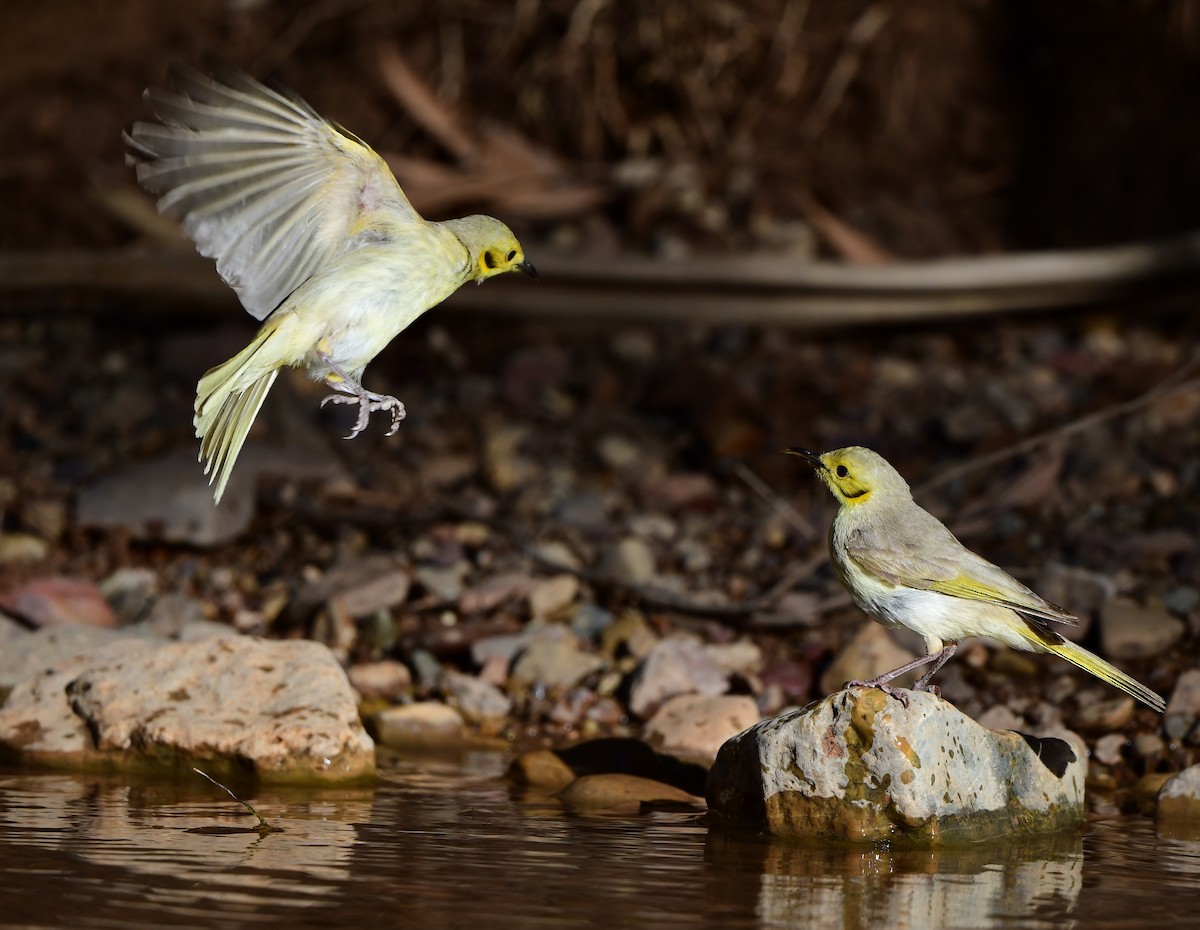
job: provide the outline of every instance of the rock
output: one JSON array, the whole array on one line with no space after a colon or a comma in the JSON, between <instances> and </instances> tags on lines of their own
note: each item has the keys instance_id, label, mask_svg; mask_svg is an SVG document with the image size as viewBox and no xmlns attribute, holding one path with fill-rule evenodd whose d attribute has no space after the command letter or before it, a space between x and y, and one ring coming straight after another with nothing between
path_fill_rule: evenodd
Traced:
<instances>
[{"instance_id":1,"label":"rock","mask_svg":"<svg viewBox=\"0 0 1200 930\"><path fill-rule=\"evenodd\" d=\"M423 688L434 688L442 672L442 665L432 653L425 649L418 648L411 652L409 658L418 685Z\"/></svg>"},{"instance_id":2,"label":"rock","mask_svg":"<svg viewBox=\"0 0 1200 930\"><path fill-rule=\"evenodd\" d=\"M579 580L572 574L560 574L548 579L536 582L529 594L529 603L532 616L535 620L544 620L552 618L564 611L575 601L579 591Z\"/></svg>"},{"instance_id":3,"label":"rock","mask_svg":"<svg viewBox=\"0 0 1200 930\"><path fill-rule=\"evenodd\" d=\"M810 694L813 684L813 669L810 663L787 659L783 659L766 666L758 674L765 688L777 687L788 701L805 701Z\"/></svg>"},{"instance_id":4,"label":"rock","mask_svg":"<svg viewBox=\"0 0 1200 930\"><path fill-rule=\"evenodd\" d=\"M609 611L593 603L584 603L576 610L569 623L570 629L585 642L596 642L612 624L615 616Z\"/></svg>"},{"instance_id":5,"label":"rock","mask_svg":"<svg viewBox=\"0 0 1200 930\"><path fill-rule=\"evenodd\" d=\"M1092 756L1096 761L1109 766L1115 766L1123 762L1123 749L1129 742L1128 738L1122 733L1108 733L1097 740L1092 751Z\"/></svg>"},{"instance_id":6,"label":"rock","mask_svg":"<svg viewBox=\"0 0 1200 930\"><path fill-rule=\"evenodd\" d=\"M128 625L140 619L150 606L158 592L158 574L152 570L144 568L123 568L116 571L100 583L99 590L119 617L122 624Z\"/></svg>"},{"instance_id":7,"label":"rock","mask_svg":"<svg viewBox=\"0 0 1200 930\"><path fill-rule=\"evenodd\" d=\"M275 781L337 781L370 775L374 769L373 744L360 725L352 691L343 671L326 648L308 641L271 642L242 637L165 644L132 637L117 639L104 648L65 660L17 684L0 712L0 747L24 760L64 766L104 765L124 769L189 767L197 763L233 770L251 769L259 778Z\"/></svg>"},{"instance_id":8,"label":"rock","mask_svg":"<svg viewBox=\"0 0 1200 930\"><path fill-rule=\"evenodd\" d=\"M1126 599L1116 599L1105 605L1100 613L1100 629L1103 654L1109 659L1118 661L1151 657L1163 654L1181 638L1185 631L1185 623L1164 609L1151 606L1143 606Z\"/></svg>"},{"instance_id":9,"label":"rock","mask_svg":"<svg viewBox=\"0 0 1200 930\"><path fill-rule=\"evenodd\" d=\"M1009 707L1001 704L990 707L975 718L979 725L989 729L998 731L1015 730L1025 725L1023 720Z\"/></svg>"},{"instance_id":10,"label":"rock","mask_svg":"<svg viewBox=\"0 0 1200 930\"><path fill-rule=\"evenodd\" d=\"M548 749L543 749L525 753L512 761L507 772L507 777L515 783L557 791L567 786L575 780L576 774L556 753Z\"/></svg>"},{"instance_id":11,"label":"rock","mask_svg":"<svg viewBox=\"0 0 1200 930\"><path fill-rule=\"evenodd\" d=\"M44 540L31 534L15 533L0 533L0 564L13 564L37 562L47 558L50 552L50 545Z\"/></svg>"},{"instance_id":12,"label":"rock","mask_svg":"<svg viewBox=\"0 0 1200 930\"><path fill-rule=\"evenodd\" d=\"M913 692L907 709L878 690L855 688L757 724L724 744L709 775L707 793L710 812L717 819L751 825L775 834L824 839L864 841L898 840L927 845L1005 835L1049 833L1082 823L1086 756L1064 739L1042 739L986 730L931 693Z\"/></svg>"},{"instance_id":13,"label":"rock","mask_svg":"<svg viewBox=\"0 0 1200 930\"><path fill-rule=\"evenodd\" d=\"M708 696L692 694L681 694L666 701L646 724L643 737L654 749L683 759L710 765L724 742L760 720L757 703L747 695Z\"/></svg>"},{"instance_id":14,"label":"rock","mask_svg":"<svg viewBox=\"0 0 1200 930\"><path fill-rule=\"evenodd\" d=\"M382 660L382 661L358 663L348 668L348 677L352 685L359 693L363 700L379 699L395 702L411 693L412 685L411 674L406 666L396 660Z\"/></svg>"},{"instance_id":15,"label":"rock","mask_svg":"<svg viewBox=\"0 0 1200 930\"><path fill-rule=\"evenodd\" d=\"M630 585L641 586L652 580L656 574L656 560L648 544L642 538L631 536L622 540L613 548L608 551L603 561L602 570L619 582Z\"/></svg>"},{"instance_id":16,"label":"rock","mask_svg":"<svg viewBox=\"0 0 1200 930\"><path fill-rule=\"evenodd\" d=\"M1200 719L1200 669L1189 669L1181 673L1171 694L1166 708L1164 720L1164 732L1169 739L1179 739L1187 735Z\"/></svg>"},{"instance_id":17,"label":"rock","mask_svg":"<svg viewBox=\"0 0 1200 930\"><path fill-rule=\"evenodd\" d=\"M110 631L93 627L73 626L57 626L22 634L6 641L0 652L0 694L7 692L25 678L60 665L73 658L86 655L110 643L118 635Z\"/></svg>"},{"instance_id":18,"label":"rock","mask_svg":"<svg viewBox=\"0 0 1200 930\"><path fill-rule=\"evenodd\" d=\"M439 685L448 703L459 711L466 721L478 725L494 725L498 722L503 723L512 706L511 699L494 686L473 676L450 670L444 670L439 680Z\"/></svg>"},{"instance_id":19,"label":"rock","mask_svg":"<svg viewBox=\"0 0 1200 930\"><path fill-rule=\"evenodd\" d=\"M502 660L506 663L511 663L514 658L531 643L537 633L537 629L527 628L518 633L493 635L479 638L471 644L471 656L475 664L482 666L495 660Z\"/></svg>"},{"instance_id":20,"label":"rock","mask_svg":"<svg viewBox=\"0 0 1200 930\"><path fill-rule=\"evenodd\" d=\"M728 674L736 674L746 678L757 675L762 667L762 650L757 644L748 639L740 639L734 642L722 644L712 644L705 646L705 652L714 662Z\"/></svg>"},{"instance_id":21,"label":"rock","mask_svg":"<svg viewBox=\"0 0 1200 930\"><path fill-rule=\"evenodd\" d=\"M559 799L572 809L589 811L602 810L640 811L644 805L665 804L698 808L703 806L700 799L670 785L633 775L617 774L598 774L580 777L558 793Z\"/></svg>"},{"instance_id":22,"label":"rock","mask_svg":"<svg viewBox=\"0 0 1200 930\"><path fill-rule=\"evenodd\" d=\"M463 719L456 710L439 702L419 702L385 709L372 718L372 723L380 743L394 748L432 747L459 744L464 738Z\"/></svg>"},{"instance_id":23,"label":"rock","mask_svg":"<svg viewBox=\"0 0 1200 930\"><path fill-rule=\"evenodd\" d=\"M604 532L610 524L609 512L609 504L605 497L597 493L584 490L570 493L555 506L553 514L555 522L564 526L590 534Z\"/></svg>"},{"instance_id":24,"label":"rock","mask_svg":"<svg viewBox=\"0 0 1200 930\"><path fill-rule=\"evenodd\" d=\"M1164 607L1176 614L1182 616L1186 616L1200 605L1200 589L1189 585L1181 585L1173 588L1164 594L1162 599Z\"/></svg>"},{"instance_id":25,"label":"rock","mask_svg":"<svg viewBox=\"0 0 1200 930\"><path fill-rule=\"evenodd\" d=\"M612 660L624 654L638 660L645 659L659 640L658 636L648 627L645 617L640 612L628 611L621 615L602 632L600 641L601 651Z\"/></svg>"},{"instance_id":26,"label":"rock","mask_svg":"<svg viewBox=\"0 0 1200 930\"><path fill-rule=\"evenodd\" d=\"M522 573L506 573L490 577L463 591L458 602L459 612L463 614L490 612L511 601L516 601L527 596L533 584L532 578Z\"/></svg>"},{"instance_id":27,"label":"rock","mask_svg":"<svg viewBox=\"0 0 1200 930\"><path fill-rule=\"evenodd\" d=\"M602 436L597 440L595 450L598 456L606 466L614 471L623 471L629 469L640 461L642 454L642 449L640 445L619 434L610 433Z\"/></svg>"},{"instance_id":28,"label":"rock","mask_svg":"<svg viewBox=\"0 0 1200 930\"><path fill-rule=\"evenodd\" d=\"M672 473L646 483L642 489L642 499L649 505L674 513L690 510L710 511L720 502L720 493L716 482L708 473Z\"/></svg>"},{"instance_id":29,"label":"rock","mask_svg":"<svg viewBox=\"0 0 1200 930\"><path fill-rule=\"evenodd\" d=\"M188 595L179 593L167 593L154 600L145 619L126 628L127 632L180 641L192 641L213 636L236 636L241 635L233 627L204 619L203 604L198 600Z\"/></svg>"},{"instance_id":30,"label":"rock","mask_svg":"<svg viewBox=\"0 0 1200 930\"><path fill-rule=\"evenodd\" d=\"M863 625L828 667L821 676L819 684L822 693L829 694L839 689L847 682L853 680L868 680L913 660L916 656L896 643L886 628L873 621ZM915 677L911 674L898 680L902 683Z\"/></svg>"},{"instance_id":31,"label":"rock","mask_svg":"<svg viewBox=\"0 0 1200 930\"><path fill-rule=\"evenodd\" d=\"M644 719L649 717L669 698L682 694L720 695L728 691L728 673L711 658L699 640L687 634L675 634L660 641L653 647L634 674L629 691L629 708L636 714Z\"/></svg>"},{"instance_id":32,"label":"rock","mask_svg":"<svg viewBox=\"0 0 1200 930\"><path fill-rule=\"evenodd\" d=\"M1135 709L1135 700L1125 694L1105 700L1094 700L1082 702L1073 716L1072 722L1076 730L1090 734L1110 733L1127 727L1132 720Z\"/></svg>"},{"instance_id":33,"label":"rock","mask_svg":"<svg viewBox=\"0 0 1200 930\"><path fill-rule=\"evenodd\" d=\"M531 483L537 478L538 464L518 453L530 430L526 426L498 424L486 428L483 451L484 472L493 489L503 494Z\"/></svg>"},{"instance_id":34,"label":"rock","mask_svg":"<svg viewBox=\"0 0 1200 930\"><path fill-rule=\"evenodd\" d=\"M343 589L332 595L328 600L329 609L353 619L368 617L381 611L402 605L407 599L410 588L410 578L407 571L399 568L388 570Z\"/></svg>"},{"instance_id":35,"label":"rock","mask_svg":"<svg viewBox=\"0 0 1200 930\"><path fill-rule=\"evenodd\" d=\"M469 566L464 560L449 566L423 565L417 568L414 573L415 580L426 592L442 602L457 602L464 591L464 579L469 571Z\"/></svg>"},{"instance_id":36,"label":"rock","mask_svg":"<svg viewBox=\"0 0 1200 930\"><path fill-rule=\"evenodd\" d=\"M98 588L88 580L63 576L49 576L33 580L0 595L0 609L27 619L39 627L66 625L84 625L102 628L116 627L118 618Z\"/></svg>"},{"instance_id":37,"label":"rock","mask_svg":"<svg viewBox=\"0 0 1200 930\"><path fill-rule=\"evenodd\" d=\"M215 547L235 540L248 528L255 509L255 470L248 467L234 469L220 507L213 506L211 487L196 460L194 450L180 450L111 474L79 492L76 505L77 523L86 528L129 531L138 540L174 542L203 547Z\"/></svg>"},{"instance_id":38,"label":"rock","mask_svg":"<svg viewBox=\"0 0 1200 930\"><path fill-rule=\"evenodd\" d=\"M1177 821L1200 821L1200 765L1192 765L1168 780L1162 787L1158 795L1158 823Z\"/></svg>"},{"instance_id":39,"label":"rock","mask_svg":"<svg viewBox=\"0 0 1200 930\"><path fill-rule=\"evenodd\" d=\"M531 639L525 649L516 659L511 670L510 677L519 683L550 688L571 688L593 673L601 670L605 663L600 657L583 651L579 639L566 628L553 626L540 629Z\"/></svg>"}]
</instances>

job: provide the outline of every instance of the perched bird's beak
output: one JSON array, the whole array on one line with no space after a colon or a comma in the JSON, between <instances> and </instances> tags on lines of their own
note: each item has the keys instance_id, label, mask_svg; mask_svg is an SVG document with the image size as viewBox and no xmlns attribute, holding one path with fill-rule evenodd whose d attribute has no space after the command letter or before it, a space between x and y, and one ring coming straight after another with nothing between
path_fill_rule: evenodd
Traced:
<instances>
[{"instance_id":1,"label":"perched bird's beak","mask_svg":"<svg viewBox=\"0 0 1200 930\"><path fill-rule=\"evenodd\" d=\"M799 447L790 447L782 451L786 454L794 455L805 459L812 467L820 469L825 469L825 465L822 461L819 453Z\"/></svg>"},{"instance_id":2,"label":"perched bird's beak","mask_svg":"<svg viewBox=\"0 0 1200 930\"><path fill-rule=\"evenodd\" d=\"M532 263L527 260L523 260L514 267L524 272L532 278L536 280L539 279L539 275Z\"/></svg>"}]
</instances>

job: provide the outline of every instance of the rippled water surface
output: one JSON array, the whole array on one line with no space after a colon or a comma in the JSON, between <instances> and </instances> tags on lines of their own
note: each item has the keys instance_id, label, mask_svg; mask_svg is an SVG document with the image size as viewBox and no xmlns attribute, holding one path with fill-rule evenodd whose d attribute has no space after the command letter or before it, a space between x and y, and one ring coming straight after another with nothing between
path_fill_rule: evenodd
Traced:
<instances>
[{"instance_id":1,"label":"rippled water surface","mask_svg":"<svg viewBox=\"0 0 1200 930\"><path fill-rule=\"evenodd\" d=\"M261 790L248 798L282 833L236 832L254 824L241 808L200 779L182 784L140 783L120 779L0 773L0 925L32 927L471 927L808 927L821 928L912 927L1191 928L1200 913L1200 840L1160 837L1146 818L1094 822L1082 836L931 852L815 848L708 829L696 815L588 816L566 813L551 799L516 796L500 778L505 759L481 753L451 762L420 762L387 770L376 787L335 791Z\"/></svg>"}]
</instances>

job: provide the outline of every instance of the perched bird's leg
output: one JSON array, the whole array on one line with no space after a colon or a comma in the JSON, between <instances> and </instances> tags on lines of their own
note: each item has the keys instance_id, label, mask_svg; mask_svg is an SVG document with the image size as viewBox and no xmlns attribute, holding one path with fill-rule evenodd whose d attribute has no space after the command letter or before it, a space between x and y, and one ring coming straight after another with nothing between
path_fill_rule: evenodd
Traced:
<instances>
[{"instance_id":1,"label":"perched bird's leg","mask_svg":"<svg viewBox=\"0 0 1200 930\"><path fill-rule=\"evenodd\" d=\"M852 680L845 683L844 688L861 687L877 689L896 699L907 709L909 700L903 689L893 688L889 683L896 678L915 669L936 661L933 671L936 671L953 653L954 643L939 652L919 657L906 664L885 673L871 680ZM932 675L932 671L922 677L915 690L923 690L922 683L927 684L928 678ZM950 654L946 654L948 648Z\"/></svg>"},{"instance_id":2,"label":"perched bird's leg","mask_svg":"<svg viewBox=\"0 0 1200 930\"><path fill-rule=\"evenodd\" d=\"M405 407L396 397L368 391L360 384L343 371L326 353L318 350L316 354L322 363L330 368L334 378L326 377L326 382L331 388L339 393L327 396L320 402L323 408L327 403L342 404L358 404L360 408L358 418L349 435L343 438L348 440L354 438L366 428L371 413L378 410L390 410L392 417L391 427L386 435L390 436L395 434L406 415Z\"/></svg>"},{"instance_id":3,"label":"perched bird's leg","mask_svg":"<svg viewBox=\"0 0 1200 930\"><path fill-rule=\"evenodd\" d=\"M932 656L934 662L931 668L923 674L921 678L914 684L913 690L920 691L928 691L940 697L940 689L936 686L930 684L930 680L946 663L955 653L957 648L957 642L951 641L944 646L942 650Z\"/></svg>"}]
</instances>

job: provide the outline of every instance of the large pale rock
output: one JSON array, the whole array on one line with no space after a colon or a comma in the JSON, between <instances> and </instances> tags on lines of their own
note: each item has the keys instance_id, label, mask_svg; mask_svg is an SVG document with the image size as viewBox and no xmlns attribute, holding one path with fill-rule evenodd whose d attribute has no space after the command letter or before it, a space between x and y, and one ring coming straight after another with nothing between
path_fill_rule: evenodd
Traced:
<instances>
[{"instance_id":1,"label":"large pale rock","mask_svg":"<svg viewBox=\"0 0 1200 930\"><path fill-rule=\"evenodd\" d=\"M666 701L646 724L643 738L657 751L707 765L711 764L721 746L730 738L741 732L759 720L761 715L754 699L746 695L729 695L709 696L684 693Z\"/></svg>"},{"instance_id":2,"label":"large pale rock","mask_svg":"<svg viewBox=\"0 0 1200 930\"><path fill-rule=\"evenodd\" d=\"M687 634L675 634L656 643L634 674L630 686L629 706L634 713L644 718L650 717L667 699L682 694L721 695L729 689L729 673L713 659L699 640Z\"/></svg>"},{"instance_id":3,"label":"large pale rock","mask_svg":"<svg viewBox=\"0 0 1200 930\"><path fill-rule=\"evenodd\" d=\"M101 766L117 768L172 768L202 764L209 768L250 768L260 777L275 781L342 780L369 775L374 769L373 744L359 722L354 694L343 671L326 647L310 641L273 642L240 637L165 644L141 638L121 638L95 651L61 659L17 683L0 711L0 753L23 760L65 766Z\"/></svg>"},{"instance_id":4,"label":"large pale rock","mask_svg":"<svg viewBox=\"0 0 1200 930\"><path fill-rule=\"evenodd\" d=\"M762 721L724 744L708 777L707 795L710 811L720 819L751 824L777 834L863 841L899 840L928 845L1003 835L1049 833L1082 822L1086 758L1080 743L986 730L931 693L910 692L909 708L877 690L858 688L840 692L805 708Z\"/></svg>"}]
</instances>

